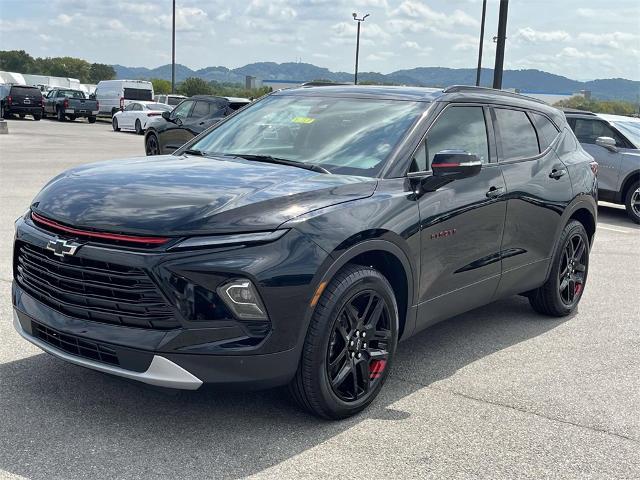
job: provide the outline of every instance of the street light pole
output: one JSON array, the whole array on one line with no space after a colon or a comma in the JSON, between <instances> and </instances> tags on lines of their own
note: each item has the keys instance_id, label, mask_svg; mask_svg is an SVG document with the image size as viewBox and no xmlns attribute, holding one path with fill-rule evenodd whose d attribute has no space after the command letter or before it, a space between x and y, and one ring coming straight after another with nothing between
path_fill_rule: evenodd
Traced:
<instances>
[{"instance_id":1,"label":"street light pole","mask_svg":"<svg viewBox=\"0 0 640 480\"><path fill-rule=\"evenodd\" d=\"M476 86L480 86L481 73L482 63L483 47L483 43L485 24L487 0L483 0L483 4L481 22L481 26L479 44L478 62L476 80Z\"/></svg>"},{"instance_id":2,"label":"street light pole","mask_svg":"<svg viewBox=\"0 0 640 480\"><path fill-rule=\"evenodd\" d=\"M175 93L175 11L176 7L175 0L173 0L172 28L172 72L171 89L171 93Z\"/></svg>"},{"instance_id":3,"label":"street light pole","mask_svg":"<svg viewBox=\"0 0 640 480\"><path fill-rule=\"evenodd\" d=\"M506 35L507 20L508 12L508 0L500 0L499 16L498 25L497 46L494 72L493 89L502 89L502 84L504 58Z\"/></svg>"},{"instance_id":4,"label":"street light pole","mask_svg":"<svg viewBox=\"0 0 640 480\"><path fill-rule=\"evenodd\" d=\"M355 67L354 80L354 84L357 85L358 70L359 48L360 33L361 23L364 22L367 17L371 15L367 14L362 17L363 18L358 18L355 12L352 15L354 20L357 21L357 37L356 46Z\"/></svg>"}]
</instances>

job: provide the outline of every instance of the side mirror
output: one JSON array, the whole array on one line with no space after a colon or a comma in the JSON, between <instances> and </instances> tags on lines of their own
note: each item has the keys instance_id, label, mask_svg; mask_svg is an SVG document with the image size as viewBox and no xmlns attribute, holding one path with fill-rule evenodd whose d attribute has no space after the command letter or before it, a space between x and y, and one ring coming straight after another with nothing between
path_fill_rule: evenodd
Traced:
<instances>
[{"instance_id":1,"label":"side mirror","mask_svg":"<svg viewBox=\"0 0 640 480\"><path fill-rule=\"evenodd\" d=\"M445 178L449 180L454 180L472 177L476 175L480 172L482 164L481 160L475 155L462 150L444 150L437 153L434 157L431 166L434 177Z\"/></svg>"},{"instance_id":2,"label":"side mirror","mask_svg":"<svg viewBox=\"0 0 640 480\"><path fill-rule=\"evenodd\" d=\"M617 152L618 150L616 146L616 142L613 138L609 137L603 137L598 137L595 142L597 145L607 149L608 150L613 152Z\"/></svg>"},{"instance_id":3,"label":"side mirror","mask_svg":"<svg viewBox=\"0 0 640 480\"><path fill-rule=\"evenodd\" d=\"M162 114L162 118L163 118L168 121L171 121L171 112L169 111L163 111Z\"/></svg>"}]
</instances>

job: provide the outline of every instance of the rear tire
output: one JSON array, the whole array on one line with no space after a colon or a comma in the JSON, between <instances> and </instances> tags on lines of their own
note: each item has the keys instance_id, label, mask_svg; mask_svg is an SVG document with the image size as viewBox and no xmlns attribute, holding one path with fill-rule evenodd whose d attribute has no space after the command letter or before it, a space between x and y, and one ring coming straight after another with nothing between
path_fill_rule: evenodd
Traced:
<instances>
[{"instance_id":1,"label":"rear tire","mask_svg":"<svg viewBox=\"0 0 640 480\"><path fill-rule=\"evenodd\" d=\"M96 123L96 117L94 116L89 116L88 118L88 122L91 124Z\"/></svg>"},{"instance_id":2,"label":"rear tire","mask_svg":"<svg viewBox=\"0 0 640 480\"><path fill-rule=\"evenodd\" d=\"M143 135L144 131L141 126L140 120L136 120L135 125L135 130L136 134L141 135Z\"/></svg>"},{"instance_id":3,"label":"rear tire","mask_svg":"<svg viewBox=\"0 0 640 480\"><path fill-rule=\"evenodd\" d=\"M75 122L76 116L74 115L69 115L68 117L69 121L73 122L74 120Z\"/></svg>"},{"instance_id":4,"label":"rear tire","mask_svg":"<svg viewBox=\"0 0 640 480\"><path fill-rule=\"evenodd\" d=\"M120 131L120 128L118 126L118 122L116 117L113 117L112 120L112 127L115 132Z\"/></svg>"},{"instance_id":5,"label":"rear tire","mask_svg":"<svg viewBox=\"0 0 640 480\"><path fill-rule=\"evenodd\" d=\"M36 121L40 121L42 117L43 116L39 115L35 114L34 116L33 114L33 119Z\"/></svg>"},{"instance_id":6,"label":"rear tire","mask_svg":"<svg viewBox=\"0 0 640 480\"><path fill-rule=\"evenodd\" d=\"M583 224L573 219L564 228L558 243L549 277L544 285L529 293L530 304L536 312L550 316L561 317L571 314L577 306L584 291L587 279L589 262L589 239Z\"/></svg>"},{"instance_id":7,"label":"rear tire","mask_svg":"<svg viewBox=\"0 0 640 480\"><path fill-rule=\"evenodd\" d=\"M374 268L357 265L347 265L333 279L326 288L316 306L306 336L298 369L289 386L292 395L302 408L317 416L327 419L339 419L351 416L365 409L378 395L388 375L395 352L398 334L398 315L396 299L392 288L386 278Z\"/></svg>"},{"instance_id":8,"label":"rear tire","mask_svg":"<svg viewBox=\"0 0 640 480\"><path fill-rule=\"evenodd\" d=\"M24 119L26 115L21 113L20 115L19 113L19 117L20 119Z\"/></svg>"},{"instance_id":9,"label":"rear tire","mask_svg":"<svg viewBox=\"0 0 640 480\"><path fill-rule=\"evenodd\" d=\"M64 122L66 119L64 111L60 108L58 108L57 111L57 120L60 122Z\"/></svg>"},{"instance_id":10,"label":"rear tire","mask_svg":"<svg viewBox=\"0 0 640 480\"><path fill-rule=\"evenodd\" d=\"M628 190L625 197L625 205L627 213L630 219L636 223L640 224L640 182L635 182Z\"/></svg>"}]
</instances>

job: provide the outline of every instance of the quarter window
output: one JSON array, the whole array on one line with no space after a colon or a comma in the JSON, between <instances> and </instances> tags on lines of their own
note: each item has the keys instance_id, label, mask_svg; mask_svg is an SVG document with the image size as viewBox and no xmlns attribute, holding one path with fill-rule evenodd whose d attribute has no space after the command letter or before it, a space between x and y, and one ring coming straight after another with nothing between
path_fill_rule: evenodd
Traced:
<instances>
[{"instance_id":1,"label":"quarter window","mask_svg":"<svg viewBox=\"0 0 640 480\"><path fill-rule=\"evenodd\" d=\"M426 140L426 169L430 167L435 154L444 150L462 150L475 155L484 163L488 162L489 158L487 133L483 109L482 107L474 107L460 106L447 108L440 116L427 135Z\"/></svg>"},{"instance_id":2,"label":"quarter window","mask_svg":"<svg viewBox=\"0 0 640 480\"><path fill-rule=\"evenodd\" d=\"M495 113L500 134L502 149L503 160L510 160L526 158L535 156L540 153L536 133L532 124L525 112L516 110L502 109L495 109Z\"/></svg>"},{"instance_id":3,"label":"quarter window","mask_svg":"<svg viewBox=\"0 0 640 480\"><path fill-rule=\"evenodd\" d=\"M559 132L550 120L546 117L542 115L532 112L530 117L532 117L538 133L538 138L541 152L547 149L555 139Z\"/></svg>"}]
</instances>

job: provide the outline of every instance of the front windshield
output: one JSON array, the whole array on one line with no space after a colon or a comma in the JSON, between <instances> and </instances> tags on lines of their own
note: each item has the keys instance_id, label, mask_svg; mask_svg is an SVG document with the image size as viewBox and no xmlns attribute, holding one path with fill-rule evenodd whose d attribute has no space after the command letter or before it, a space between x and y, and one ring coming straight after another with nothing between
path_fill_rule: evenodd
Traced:
<instances>
[{"instance_id":1,"label":"front windshield","mask_svg":"<svg viewBox=\"0 0 640 480\"><path fill-rule=\"evenodd\" d=\"M314 97L278 95L265 98L231 118L189 148L211 154L269 156L292 161L318 165L333 173L374 176L378 173L393 150L428 105L420 102L329 97Z\"/></svg>"},{"instance_id":2,"label":"front windshield","mask_svg":"<svg viewBox=\"0 0 640 480\"><path fill-rule=\"evenodd\" d=\"M634 144L636 148L640 148L640 121L613 121L612 123Z\"/></svg>"}]
</instances>

